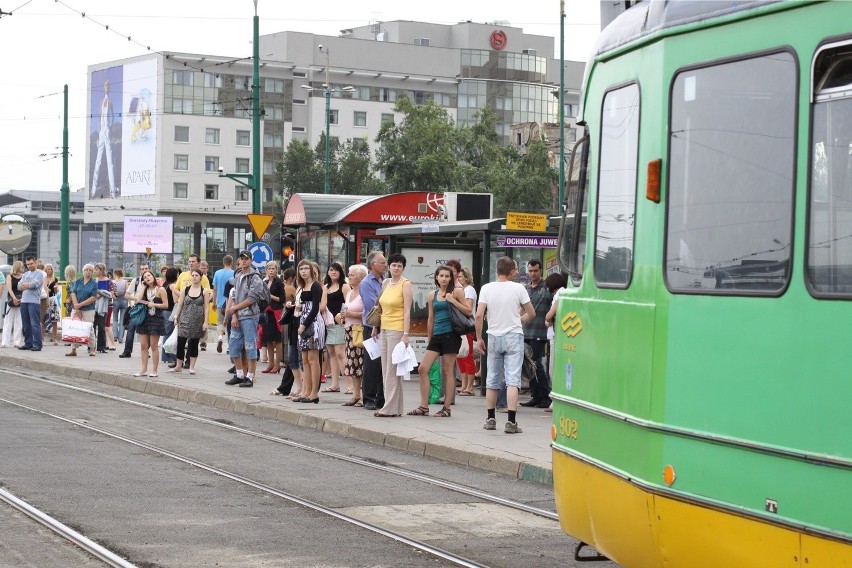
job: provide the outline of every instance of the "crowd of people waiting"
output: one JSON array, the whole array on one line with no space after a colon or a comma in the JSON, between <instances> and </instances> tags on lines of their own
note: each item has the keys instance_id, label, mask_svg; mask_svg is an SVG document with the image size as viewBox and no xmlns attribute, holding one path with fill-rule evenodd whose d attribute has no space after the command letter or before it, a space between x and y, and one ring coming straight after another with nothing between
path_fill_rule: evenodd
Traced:
<instances>
[{"instance_id":1,"label":"crowd of people waiting","mask_svg":"<svg viewBox=\"0 0 852 568\"><path fill-rule=\"evenodd\" d=\"M143 261L135 278L127 281L121 268L108 272L104 263L86 264L79 278L73 265L63 272L68 285L66 316L93 324L86 345L89 355L106 354L123 344L120 358L131 358L136 334L141 351L139 376L158 377L160 362L169 366L166 372L195 374L199 351L205 350L211 309L217 312L216 351L226 348L232 364L228 385L254 387L259 358L268 364L260 373L284 375L279 386L271 393L299 403L318 403L321 392L350 394L343 406L367 408L377 417L420 416L451 417L455 396L474 396L478 374L475 351L487 358L485 430L495 430L497 409L509 413L505 433L520 433L516 418L524 354L535 362L535 374L530 379L531 399L520 405L550 410L550 373L542 363L546 342L551 341L557 290L567 284L560 273L542 279L542 264L534 259L527 264L528 285L514 282L518 265L507 256L497 260L495 281L482 286L478 299L471 272L454 259L434 270L434 290L428 294L427 347L417 369L420 385L418 406L405 411L401 382L406 371L397 367L398 355L409 350L413 285L404 275L407 259L401 254L370 253L366 263L345 268L334 261L323 276L317 263L305 259L280 273L276 262L268 262L262 274L252 267L252 254L244 249L237 254L236 269L229 255L210 282L207 263L190 254L186 271L174 266L161 266L159 279ZM0 272L0 296L6 298L2 346L37 351L42 350L42 338L52 333L53 345L58 345L59 283L52 266L30 256L14 263L8 280ZM439 358L444 390L437 412L430 411L431 369ZM475 332L460 335L452 324L451 310L475 320ZM376 340L380 356L371 359L364 346L364 340ZM79 344L70 342L68 356L76 356ZM381 314L367 320L376 306ZM177 337L170 345L162 339Z\"/></svg>"}]
</instances>

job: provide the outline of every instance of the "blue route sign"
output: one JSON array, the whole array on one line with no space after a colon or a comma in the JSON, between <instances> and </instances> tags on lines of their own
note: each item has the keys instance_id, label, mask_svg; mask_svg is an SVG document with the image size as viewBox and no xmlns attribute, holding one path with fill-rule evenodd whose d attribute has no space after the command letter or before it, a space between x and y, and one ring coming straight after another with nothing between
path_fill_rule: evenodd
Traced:
<instances>
[{"instance_id":1,"label":"blue route sign","mask_svg":"<svg viewBox=\"0 0 852 568\"><path fill-rule=\"evenodd\" d=\"M268 263L273 260L273 252L270 246L263 242L257 242L247 246L252 255L252 267L258 270L264 270Z\"/></svg>"}]
</instances>

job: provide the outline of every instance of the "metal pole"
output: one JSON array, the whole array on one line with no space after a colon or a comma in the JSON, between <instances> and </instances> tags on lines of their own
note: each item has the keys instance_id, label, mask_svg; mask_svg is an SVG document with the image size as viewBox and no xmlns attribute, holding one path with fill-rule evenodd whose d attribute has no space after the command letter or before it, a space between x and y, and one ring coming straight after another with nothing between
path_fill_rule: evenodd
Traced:
<instances>
[{"instance_id":1,"label":"metal pole","mask_svg":"<svg viewBox=\"0 0 852 568\"><path fill-rule=\"evenodd\" d=\"M561 216L563 210L565 186L564 143L565 134L564 113L564 107L565 79L564 75L565 61L564 45L565 43L564 33L565 13L565 4L564 0L560 0L560 80L559 103L559 127L560 131L559 158L558 197L559 213Z\"/></svg>"},{"instance_id":2,"label":"metal pole","mask_svg":"<svg viewBox=\"0 0 852 568\"><path fill-rule=\"evenodd\" d=\"M326 104L325 109L326 117L325 126L326 124L325 137L324 178L324 193L329 195L330 191L330 110L331 91L327 88L325 92Z\"/></svg>"},{"instance_id":3,"label":"metal pole","mask_svg":"<svg viewBox=\"0 0 852 568\"><path fill-rule=\"evenodd\" d=\"M68 164L69 160L68 131L68 86L67 83L64 87L63 135L62 154L63 165L62 184L60 191L61 197L60 251L60 261L59 274L61 275L69 263L69 226L70 204L70 190L68 180Z\"/></svg>"},{"instance_id":4,"label":"metal pole","mask_svg":"<svg viewBox=\"0 0 852 568\"><path fill-rule=\"evenodd\" d=\"M325 145L324 168L324 194L330 194L330 115L331 85L329 81L330 49L325 48L326 58L326 73L325 96L326 101L325 114Z\"/></svg>"},{"instance_id":5,"label":"metal pole","mask_svg":"<svg viewBox=\"0 0 852 568\"><path fill-rule=\"evenodd\" d=\"M253 74L252 97L252 129L253 163L251 184L253 193L252 200L252 210L255 215L261 213L261 166L260 107L259 46L259 18L257 14L257 0L254 0L255 13L253 21Z\"/></svg>"}]
</instances>

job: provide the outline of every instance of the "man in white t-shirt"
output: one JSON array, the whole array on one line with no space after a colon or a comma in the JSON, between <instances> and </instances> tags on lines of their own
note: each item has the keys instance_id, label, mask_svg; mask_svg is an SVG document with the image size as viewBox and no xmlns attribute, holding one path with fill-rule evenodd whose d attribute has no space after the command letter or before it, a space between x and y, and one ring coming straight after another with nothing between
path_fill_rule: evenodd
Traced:
<instances>
[{"instance_id":1,"label":"man in white t-shirt","mask_svg":"<svg viewBox=\"0 0 852 568\"><path fill-rule=\"evenodd\" d=\"M512 281L512 275L518 270L515 261L508 257L501 257L496 262L497 280L484 285L481 290L476 315L476 335L480 351L487 354L486 400L487 404L487 420L482 428L489 430L496 430L496 406L498 391L505 381L508 398L508 420L504 429L504 433L521 433L522 429L517 425L516 416L519 390L521 385L521 371L524 355L524 341L523 324L536 316L525 286ZM489 343L487 349L483 336L483 324L487 313Z\"/></svg>"}]
</instances>

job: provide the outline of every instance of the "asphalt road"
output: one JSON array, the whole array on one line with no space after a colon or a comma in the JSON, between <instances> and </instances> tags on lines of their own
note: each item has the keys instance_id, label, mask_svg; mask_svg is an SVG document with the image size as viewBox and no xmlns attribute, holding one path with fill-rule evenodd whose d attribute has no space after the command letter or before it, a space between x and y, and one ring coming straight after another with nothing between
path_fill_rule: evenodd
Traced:
<instances>
[{"instance_id":1,"label":"asphalt road","mask_svg":"<svg viewBox=\"0 0 852 568\"><path fill-rule=\"evenodd\" d=\"M81 428L0 402L0 420L4 426L0 447L0 480L5 488L141 567L174 566L440 566L449 564L410 547L225 478ZM3 397L125 435L257 481L420 540L488 566L575 566L572 555L575 542L562 534L556 522L416 481L218 428L0 373ZM307 444L441 477L547 509L554 508L551 488L277 422L145 395L82 380L67 381L84 387L188 412ZM13 550L20 558L33 558L41 550L66 546L55 540L11 543L7 531L0 531L0 550ZM10 516L2 509L3 522L25 526L31 521ZM72 561L31 565L84 565Z\"/></svg>"}]
</instances>

